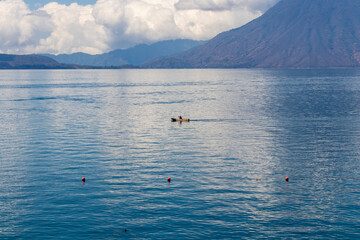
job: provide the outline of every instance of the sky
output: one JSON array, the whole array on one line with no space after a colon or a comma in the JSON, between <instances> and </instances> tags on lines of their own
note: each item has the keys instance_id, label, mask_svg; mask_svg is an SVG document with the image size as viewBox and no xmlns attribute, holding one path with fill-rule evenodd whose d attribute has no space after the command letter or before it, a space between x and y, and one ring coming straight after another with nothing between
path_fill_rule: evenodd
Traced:
<instances>
[{"instance_id":1,"label":"sky","mask_svg":"<svg viewBox=\"0 0 360 240\"><path fill-rule=\"evenodd\" d=\"M262 14L280 0L65 0L61 1L41 0L0 0L0 53L17 54L48 53L55 54L82 52L92 54L98 54L117 49L123 49L144 43L149 44L158 41L176 39L208 40L220 33L241 26Z\"/></svg>"}]
</instances>

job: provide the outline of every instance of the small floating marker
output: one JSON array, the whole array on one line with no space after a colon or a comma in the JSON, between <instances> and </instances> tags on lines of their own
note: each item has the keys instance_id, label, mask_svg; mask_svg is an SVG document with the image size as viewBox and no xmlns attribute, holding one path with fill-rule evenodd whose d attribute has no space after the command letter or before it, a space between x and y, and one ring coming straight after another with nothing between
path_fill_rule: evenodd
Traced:
<instances>
[{"instance_id":1,"label":"small floating marker","mask_svg":"<svg viewBox=\"0 0 360 240\"><path fill-rule=\"evenodd\" d=\"M287 178L286 176L285 181L288 182L289 180L288 176Z\"/></svg>"},{"instance_id":2,"label":"small floating marker","mask_svg":"<svg viewBox=\"0 0 360 240\"><path fill-rule=\"evenodd\" d=\"M85 181L85 177L83 177L82 180L83 184Z\"/></svg>"},{"instance_id":3,"label":"small floating marker","mask_svg":"<svg viewBox=\"0 0 360 240\"><path fill-rule=\"evenodd\" d=\"M169 183L171 182L171 178L169 177L167 180L168 184Z\"/></svg>"}]
</instances>

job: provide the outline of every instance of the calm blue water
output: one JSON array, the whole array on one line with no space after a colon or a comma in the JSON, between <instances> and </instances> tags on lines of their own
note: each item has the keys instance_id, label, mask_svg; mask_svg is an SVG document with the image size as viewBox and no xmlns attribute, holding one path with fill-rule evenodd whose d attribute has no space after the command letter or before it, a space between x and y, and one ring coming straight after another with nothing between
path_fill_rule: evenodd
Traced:
<instances>
[{"instance_id":1,"label":"calm blue water","mask_svg":"<svg viewBox=\"0 0 360 240\"><path fill-rule=\"evenodd\" d=\"M360 239L360 70L83 70L52 71L0 71L0 239L253 239L257 238L288 239L294 238L325 239ZM188 123L171 123L169 118L181 115L194 120ZM287 175L291 181L284 182ZM173 180L167 184L168 176ZM80 180L86 178L85 184Z\"/></svg>"}]
</instances>

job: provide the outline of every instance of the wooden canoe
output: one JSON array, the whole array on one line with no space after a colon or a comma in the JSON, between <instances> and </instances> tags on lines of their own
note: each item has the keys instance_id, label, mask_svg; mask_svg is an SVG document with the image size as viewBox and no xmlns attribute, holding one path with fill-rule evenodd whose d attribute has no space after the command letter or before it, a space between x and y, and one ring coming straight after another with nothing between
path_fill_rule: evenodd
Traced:
<instances>
[{"instance_id":1,"label":"wooden canoe","mask_svg":"<svg viewBox=\"0 0 360 240\"><path fill-rule=\"evenodd\" d=\"M171 118L171 121L174 122L188 122L191 120L188 118L181 118L183 119L175 118Z\"/></svg>"}]
</instances>

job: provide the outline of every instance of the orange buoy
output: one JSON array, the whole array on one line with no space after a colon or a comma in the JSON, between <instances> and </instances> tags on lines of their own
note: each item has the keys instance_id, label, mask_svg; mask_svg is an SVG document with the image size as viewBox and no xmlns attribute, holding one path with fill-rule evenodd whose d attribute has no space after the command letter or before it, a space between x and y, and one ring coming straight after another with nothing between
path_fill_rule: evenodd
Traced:
<instances>
[{"instance_id":1,"label":"orange buoy","mask_svg":"<svg viewBox=\"0 0 360 240\"><path fill-rule=\"evenodd\" d=\"M83 177L82 180L82 182L85 182L85 177Z\"/></svg>"},{"instance_id":2,"label":"orange buoy","mask_svg":"<svg viewBox=\"0 0 360 240\"><path fill-rule=\"evenodd\" d=\"M287 178L286 176L285 181L288 182L289 180L288 176Z\"/></svg>"},{"instance_id":3,"label":"orange buoy","mask_svg":"<svg viewBox=\"0 0 360 240\"><path fill-rule=\"evenodd\" d=\"M171 182L171 178L169 177L167 180L168 184L169 183Z\"/></svg>"}]
</instances>

